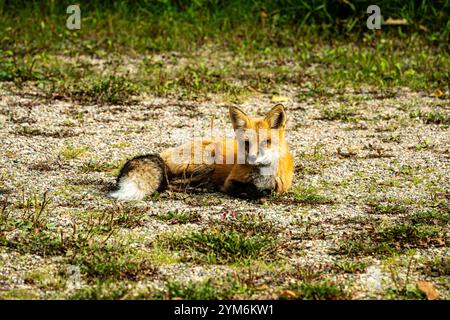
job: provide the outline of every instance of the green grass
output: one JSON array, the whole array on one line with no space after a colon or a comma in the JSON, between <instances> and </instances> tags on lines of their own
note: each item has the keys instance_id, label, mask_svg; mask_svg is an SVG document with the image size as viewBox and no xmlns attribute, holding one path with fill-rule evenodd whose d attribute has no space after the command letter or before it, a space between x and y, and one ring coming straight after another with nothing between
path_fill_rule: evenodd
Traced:
<instances>
[{"instance_id":1,"label":"green grass","mask_svg":"<svg viewBox=\"0 0 450 320\"><path fill-rule=\"evenodd\" d=\"M408 208L402 205L396 204L392 204L388 203L386 204L373 202L369 203L369 213L377 214L398 215L404 214L408 212Z\"/></svg>"},{"instance_id":2,"label":"green grass","mask_svg":"<svg viewBox=\"0 0 450 320\"><path fill-rule=\"evenodd\" d=\"M409 113L410 118L420 118L424 123L429 124L438 124L449 125L450 123L450 112L449 112L445 110L436 110L428 112L426 112L419 110L414 110Z\"/></svg>"},{"instance_id":3,"label":"green grass","mask_svg":"<svg viewBox=\"0 0 450 320\"><path fill-rule=\"evenodd\" d=\"M337 120L346 121L350 121L354 120L358 113L357 113L356 109L347 105L341 104L339 106L335 107L325 107L321 109L321 119L326 120L332 121Z\"/></svg>"},{"instance_id":4,"label":"green grass","mask_svg":"<svg viewBox=\"0 0 450 320\"><path fill-rule=\"evenodd\" d=\"M449 257L444 255L442 256L438 256L432 260L425 263L425 272L428 276L441 277L446 277L450 276L450 262L448 258Z\"/></svg>"},{"instance_id":5,"label":"green grass","mask_svg":"<svg viewBox=\"0 0 450 320\"><path fill-rule=\"evenodd\" d=\"M419 143L415 145L415 150L418 151L425 150L433 148L433 144L431 142L429 138L424 138L424 139L419 142Z\"/></svg>"},{"instance_id":6,"label":"green grass","mask_svg":"<svg viewBox=\"0 0 450 320\"><path fill-rule=\"evenodd\" d=\"M92 213L84 223L79 224L70 231L59 230L50 220L52 210L51 201L46 194L28 196L14 206L20 210L20 214L11 214L13 208L11 203L4 203L0 208L0 245L10 248L22 254L36 254L43 257L52 256L62 256L67 263L78 266L82 274L88 279L137 279L141 277L154 275L157 271L143 253L132 247L127 242L116 237L113 243L106 242L120 227L135 226L136 221L140 221L138 210L128 207L115 209L103 214L95 220ZM9 235L15 232L16 234L12 239Z\"/></svg>"},{"instance_id":7,"label":"green grass","mask_svg":"<svg viewBox=\"0 0 450 320\"><path fill-rule=\"evenodd\" d=\"M54 131L50 131L42 130L38 128L34 128L29 126L22 126L15 132L18 134L24 136L39 136L57 138L64 138L77 136L78 134L70 130L63 129L63 130Z\"/></svg>"},{"instance_id":8,"label":"green grass","mask_svg":"<svg viewBox=\"0 0 450 320\"><path fill-rule=\"evenodd\" d=\"M332 253L337 254L351 256L380 255L389 255L404 252L409 249L418 248L427 248L431 246L442 247L448 240L445 236L445 230L443 226L410 222L394 224L386 227L381 226L377 228L372 232L365 232L359 233L349 239L342 241L339 245Z\"/></svg>"},{"instance_id":9,"label":"green grass","mask_svg":"<svg viewBox=\"0 0 450 320\"><path fill-rule=\"evenodd\" d=\"M437 240L441 238L442 234L442 228L438 226L432 226L424 224L414 224L403 223L395 225L384 228L380 228L378 231L379 240L387 242L393 242L398 244L402 244L406 246L423 245L430 244Z\"/></svg>"},{"instance_id":10,"label":"green grass","mask_svg":"<svg viewBox=\"0 0 450 320\"><path fill-rule=\"evenodd\" d=\"M296 186L291 192L295 200L302 203L311 205L330 204L334 203L334 200L326 196L320 194L317 188L316 188L312 186L307 187L301 186Z\"/></svg>"},{"instance_id":11,"label":"green grass","mask_svg":"<svg viewBox=\"0 0 450 320\"><path fill-rule=\"evenodd\" d=\"M117 205L113 207L99 211L94 210L90 210L78 212L76 214L89 228L90 232L100 235L108 234L118 228L132 229L144 225L148 220L148 216L147 209L143 208L135 207L126 203L125 205ZM73 215L76 213L69 212L65 212L64 214Z\"/></svg>"},{"instance_id":12,"label":"green grass","mask_svg":"<svg viewBox=\"0 0 450 320\"><path fill-rule=\"evenodd\" d=\"M275 248L275 241L267 236L263 235L256 235L248 236L247 234L231 230L222 230L212 229L214 230L192 231L180 236L173 236L163 240L171 250L181 251L185 260L192 260L200 263L217 264L223 264L244 263L250 260L268 260L273 259Z\"/></svg>"},{"instance_id":13,"label":"green grass","mask_svg":"<svg viewBox=\"0 0 450 320\"><path fill-rule=\"evenodd\" d=\"M99 74L95 74L93 75L88 75L76 81L71 81L57 82L60 87L51 89L54 91L77 102L85 104L115 104L117 105L133 103L132 97L140 92L139 85L121 76L110 75L108 76L103 76Z\"/></svg>"},{"instance_id":14,"label":"green grass","mask_svg":"<svg viewBox=\"0 0 450 320\"><path fill-rule=\"evenodd\" d=\"M55 56L35 57L35 68L39 67L47 75L44 79L26 78L11 75L16 84L23 84L27 81L31 81L40 87L49 99L64 99L83 104L131 104L134 100L134 96L145 94L160 96L179 96L185 99L208 98L208 94L221 94L233 101L240 101L255 91L271 94L276 93L286 83L300 88L313 98L331 97L328 93L330 89L342 90L347 87L357 88L366 85L381 89L399 86L406 86L416 90L428 91L432 88L444 88L449 76L448 55L444 52L436 53L434 48L421 44L418 38L411 39L417 44L407 48L407 42L386 38L387 45L375 48L368 47L363 43L358 44L358 50L347 43L334 40L335 44L319 43L300 42L293 51L284 47L274 47L267 51L261 51L252 47L245 47L237 50L231 47L223 49L231 56L236 54L239 59L230 59L213 52L209 54L208 61L201 57L205 50L204 48L195 49L192 53L182 53L184 61L181 65L176 59L156 64L150 68L145 63L138 65L139 69L137 73L127 74L122 66L128 62L122 58L106 63L104 71L98 70L88 63L74 65L67 62L59 62L58 73L51 71L57 67L50 65ZM324 107L321 112L321 117L326 120L357 121L358 115L355 108L342 104L337 107ZM448 124L448 116L443 110L418 115L427 123ZM412 61L414 65L414 76L409 76L397 70L411 67L404 65L405 61ZM387 54L396 66L389 64L379 71L378 66ZM278 65L287 63L293 65L287 69L280 69ZM265 67L255 69L253 66L256 60ZM428 69L428 65L436 65L436 70ZM81 54L90 55L82 49ZM306 79L311 79L310 84L306 84ZM418 51L416 47L426 48Z\"/></svg>"},{"instance_id":15,"label":"green grass","mask_svg":"<svg viewBox=\"0 0 450 320\"><path fill-rule=\"evenodd\" d=\"M166 221L172 224L180 224L191 223L199 221L200 217L200 215L196 212L188 212L184 211L174 210L175 211L170 211L163 215L159 216L159 217L162 221Z\"/></svg>"},{"instance_id":16,"label":"green grass","mask_svg":"<svg viewBox=\"0 0 450 320\"><path fill-rule=\"evenodd\" d=\"M434 208L430 209L424 210L416 212L412 215L411 220L413 223L420 224L436 225L440 225L444 226L449 224L450 222L450 213L447 212L443 210L439 210Z\"/></svg>"},{"instance_id":17,"label":"green grass","mask_svg":"<svg viewBox=\"0 0 450 320\"><path fill-rule=\"evenodd\" d=\"M346 293L338 285L325 281L318 281L320 282L305 283L307 282L297 283L290 286L290 290L294 292L296 296L296 299L311 300L342 300L348 298Z\"/></svg>"},{"instance_id":18,"label":"green grass","mask_svg":"<svg viewBox=\"0 0 450 320\"><path fill-rule=\"evenodd\" d=\"M335 266L339 271L352 274L355 273L364 272L366 269L366 263L360 261L346 260L339 260L335 262Z\"/></svg>"},{"instance_id":19,"label":"green grass","mask_svg":"<svg viewBox=\"0 0 450 320\"><path fill-rule=\"evenodd\" d=\"M381 136L381 141L386 142L384 143L394 142L399 143L401 142L401 138L400 134L396 133L392 133L394 134L388 134Z\"/></svg>"},{"instance_id":20,"label":"green grass","mask_svg":"<svg viewBox=\"0 0 450 320\"><path fill-rule=\"evenodd\" d=\"M103 279L138 280L144 277L151 277L157 273L157 269L151 265L149 261L144 258L140 257L136 249L131 248L126 244L118 244L110 245L104 244L100 241L94 241L93 243L78 249L74 256L70 260L71 264L75 265L80 267L80 271L86 278L93 279L105 280Z\"/></svg>"},{"instance_id":21,"label":"green grass","mask_svg":"<svg viewBox=\"0 0 450 320\"><path fill-rule=\"evenodd\" d=\"M80 157L88 151L88 148L84 146L76 147L75 147L71 145L66 145L60 152L60 156L68 160L76 159Z\"/></svg>"},{"instance_id":22,"label":"green grass","mask_svg":"<svg viewBox=\"0 0 450 320\"><path fill-rule=\"evenodd\" d=\"M80 169L80 171L84 173L95 172L110 172L118 168L118 166L114 164L102 162L95 160L91 159L83 163Z\"/></svg>"},{"instance_id":23,"label":"green grass","mask_svg":"<svg viewBox=\"0 0 450 320\"><path fill-rule=\"evenodd\" d=\"M32 289L28 289L17 288L3 292L0 292L0 299L11 300L30 300L37 299L39 298L39 294L34 290Z\"/></svg>"},{"instance_id":24,"label":"green grass","mask_svg":"<svg viewBox=\"0 0 450 320\"><path fill-rule=\"evenodd\" d=\"M391 287L386 290L386 298L389 299L397 300L401 299L410 300L421 300L425 298L425 296L418 288L410 286L402 288Z\"/></svg>"},{"instance_id":25,"label":"green grass","mask_svg":"<svg viewBox=\"0 0 450 320\"><path fill-rule=\"evenodd\" d=\"M5 29L4 34L10 38L30 43L30 47L43 47L44 39L52 39L50 49L59 49L74 45L82 46L85 50L117 50L125 46L133 49L164 50L185 49L205 43L205 38L224 38L235 42L239 37L241 44L264 47L271 43L284 45L293 43L303 34L317 33L328 38L352 36L361 37L366 33L375 34L366 28L367 12L367 2L360 0L344 3L336 3L323 0L315 1L232 1L221 3L210 0L204 0L191 3L173 1L132 3L123 0L117 2L112 6L104 2L79 1L82 13L82 29L77 31L67 30L65 26L66 6L50 2L0 2L1 27L19 25L26 18L29 24L37 26L32 33L30 29ZM424 2L419 5L413 1L397 1L378 1L384 17L403 18L410 22L410 26L394 28L383 26L385 32L392 32L401 36L409 32L421 32L431 41L445 41L450 33L447 14L450 4L446 1ZM95 42L95 38L103 38L102 42ZM425 26L429 30L425 33L421 27Z\"/></svg>"},{"instance_id":26,"label":"green grass","mask_svg":"<svg viewBox=\"0 0 450 320\"><path fill-rule=\"evenodd\" d=\"M158 297L164 299L175 299L196 300L200 300L219 299L222 295L221 289L213 285L211 281L208 281L200 283L193 283L183 284L176 282L167 282L165 290L159 293Z\"/></svg>"},{"instance_id":27,"label":"green grass","mask_svg":"<svg viewBox=\"0 0 450 320\"><path fill-rule=\"evenodd\" d=\"M443 14L450 6L447 1L417 5L412 1L383 2L383 14L392 17L403 17L412 23L406 27L383 27L383 32L374 32L366 28L366 4L361 1L336 5L323 0L281 3L265 1L258 3L250 1L221 3L205 0L190 4L174 2L146 2L129 6L128 1L121 0L111 7L98 3L82 2L82 29L77 31L66 30L65 22L65 6L37 1L23 6L0 2L0 34L4 40L0 56L0 81L12 81L19 89L29 82L38 86L48 99L68 99L84 104L128 104L134 102L134 96L149 94L163 96L177 95L187 99L206 98L212 93L222 94L232 101L239 101L256 91L275 95L285 83L299 87L299 99L316 98L328 98L348 87L358 89L367 85L380 89L402 86L430 92L437 88L445 92L450 75L447 38L450 33L449 18ZM323 119L349 121L356 119L353 108L343 104L337 108L325 108L322 113ZM443 110L418 115L427 123L448 124L448 114ZM174 51L178 53L159 60L155 53ZM103 60L104 64L100 66L85 57ZM416 28L425 24L430 31L425 32ZM131 71L126 67L131 64L138 69ZM60 54L65 55L69 60L61 59ZM129 61L129 57L136 59L137 63ZM436 27L439 20L444 27ZM260 16L264 10L268 15Z\"/></svg>"},{"instance_id":28,"label":"green grass","mask_svg":"<svg viewBox=\"0 0 450 320\"><path fill-rule=\"evenodd\" d=\"M102 281L97 281L89 286L85 287L75 290L70 294L68 298L74 300L117 300L122 299L129 293L130 287L129 289L130 281L125 281L119 282L111 280L100 280Z\"/></svg>"},{"instance_id":29,"label":"green grass","mask_svg":"<svg viewBox=\"0 0 450 320\"><path fill-rule=\"evenodd\" d=\"M172 299L195 300L213 300L232 299L239 294L248 294L253 290L243 283L234 278L228 277L228 278L216 280L209 279L205 281L182 283L175 281L168 281L165 285L164 289L154 294L154 297L158 299Z\"/></svg>"},{"instance_id":30,"label":"green grass","mask_svg":"<svg viewBox=\"0 0 450 320\"><path fill-rule=\"evenodd\" d=\"M65 252L64 246L54 224L50 222L49 218L52 212L51 201L45 192L43 195L33 195L27 196L24 194L21 200L14 205L6 201L1 207L0 216L0 245L14 249L22 253L28 253L39 254L43 256L50 255L58 255ZM12 238L7 236L13 232L16 232L16 236ZM18 214L12 213L15 208L19 210Z\"/></svg>"},{"instance_id":31,"label":"green grass","mask_svg":"<svg viewBox=\"0 0 450 320\"><path fill-rule=\"evenodd\" d=\"M54 271L53 273L49 270L45 268L41 268L28 272L25 276L24 282L30 285L34 285L40 288L47 290L59 290L63 288L63 282L61 278Z\"/></svg>"}]
</instances>

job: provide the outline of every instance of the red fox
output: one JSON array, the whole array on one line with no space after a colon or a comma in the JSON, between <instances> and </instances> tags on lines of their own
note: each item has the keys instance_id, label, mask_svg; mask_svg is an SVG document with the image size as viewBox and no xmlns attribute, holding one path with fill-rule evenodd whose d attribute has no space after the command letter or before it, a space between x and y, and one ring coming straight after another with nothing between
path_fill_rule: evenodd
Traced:
<instances>
[{"instance_id":1,"label":"red fox","mask_svg":"<svg viewBox=\"0 0 450 320\"><path fill-rule=\"evenodd\" d=\"M197 139L177 147L167 149L158 155L154 154L139 156L128 161L121 170L117 178L116 191L112 192L111 196L119 200L141 200L157 191L162 191L171 183L186 181L191 185L200 185L210 187L236 197L256 199L269 195L273 192L286 192L292 184L294 165L292 156L285 138L286 113L283 105L279 104L271 109L264 118L250 118L243 111L236 107L230 107L229 112L235 135L235 139L219 138L205 138Z\"/></svg>"}]
</instances>

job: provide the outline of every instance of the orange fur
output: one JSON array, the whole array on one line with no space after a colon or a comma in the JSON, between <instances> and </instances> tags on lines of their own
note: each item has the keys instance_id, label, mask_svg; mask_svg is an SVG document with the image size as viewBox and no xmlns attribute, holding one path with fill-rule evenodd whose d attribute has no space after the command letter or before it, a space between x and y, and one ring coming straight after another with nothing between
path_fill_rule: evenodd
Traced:
<instances>
[{"instance_id":1,"label":"orange fur","mask_svg":"<svg viewBox=\"0 0 450 320\"><path fill-rule=\"evenodd\" d=\"M163 151L160 155L166 165L171 176L177 178L193 178L197 175L205 174L200 179L207 179L210 184L220 190L226 192L231 191L233 183L251 183L255 176L255 166L247 163L237 164L237 159L238 141L235 139L212 139L208 138L195 140L174 148ZM286 192L292 184L294 165L293 158L284 136L286 116L284 109L282 105L277 105L267 114L265 118L250 118L240 109L233 107L230 108L230 115L234 129L246 131L250 129L256 132L256 138L259 144L260 140L261 132L267 132L267 140L271 141L272 138L270 129L276 129L278 134L278 146L277 151L279 155L274 187L272 191L281 192ZM191 150L189 161L181 163L176 163L172 160L181 154L182 150ZM208 159L209 154L220 160L215 163L211 163ZM226 164L228 159L234 159L233 164ZM267 143L266 148L271 147L270 143ZM200 163L194 159L201 159ZM195 154L196 150L199 154Z\"/></svg>"}]
</instances>

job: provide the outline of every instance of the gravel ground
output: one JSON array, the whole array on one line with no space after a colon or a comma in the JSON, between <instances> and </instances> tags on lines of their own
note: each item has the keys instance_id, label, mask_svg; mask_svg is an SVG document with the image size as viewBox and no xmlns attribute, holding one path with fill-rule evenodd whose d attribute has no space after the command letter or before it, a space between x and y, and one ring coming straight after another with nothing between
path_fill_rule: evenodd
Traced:
<instances>
[{"instance_id":1,"label":"gravel ground","mask_svg":"<svg viewBox=\"0 0 450 320\"><path fill-rule=\"evenodd\" d=\"M371 254L354 257L333 253L341 241L380 225L395 225L419 210L430 207L433 202L447 203L448 210L450 166L449 161L450 135L446 124L427 123L410 115L412 110L429 111L438 110L449 111L448 101L403 89L386 96L368 89L354 90L327 99L298 101L296 88L286 86L280 95L275 97L256 93L239 106L248 113L261 115L280 99L285 102L288 118L288 139L295 158L296 170L293 191L306 186L314 187L322 196L333 199L332 203L301 203L288 196L271 199L263 204L234 199L222 194L203 191L166 191L157 198L132 205L145 213L142 224L129 228L121 228L115 238L130 240L129 245L145 249L160 236L219 226L237 215L257 216L274 227L277 239L284 244L277 250L280 256L270 268L268 264L256 269L255 286L263 289L244 298L279 298L287 285L298 280L291 274L294 268L314 268L323 278L338 284L353 299L388 298L391 288L413 288L420 279L430 282L442 298L450 298L448 272L435 276L424 271L427 261L442 257L448 263L449 227L444 225L443 244L421 246L390 256ZM121 205L108 198L105 192L114 181L119 165L135 155L157 152L185 141L188 133L207 130L213 122L216 129L230 128L227 106L220 95L210 95L206 101L184 101L180 99L140 96L134 104L116 106L78 105L72 102L44 99L34 87L28 87L18 96L3 88L0 92L0 200L18 204L24 196L47 193L51 199L50 221L58 228L69 229L80 222L82 212L107 210ZM24 253L7 246L0 246L0 297L61 298L69 297L75 291L64 284L64 277L59 271L70 267L63 257ZM140 279L134 283L125 298L132 298L163 287L168 280L184 282L219 278L224 275L242 272L239 266L207 264L183 261L159 262L157 275ZM370 199L405 204L409 210L396 214L379 214L368 211ZM323 119L322 107L334 108L343 105L357 109L354 121ZM184 224L171 223L159 217L172 210L195 213L200 217L195 221ZM348 260L364 262L365 267L355 272L345 272L335 267L339 262ZM89 170L89 162L107 165L113 169ZM81 287L93 285L81 274ZM16 230L4 235L14 242ZM36 280L30 280L30 275L37 272L42 275ZM67 150L83 150L75 157ZM407 266L412 259L414 266ZM401 168L409 168L405 174Z\"/></svg>"}]
</instances>

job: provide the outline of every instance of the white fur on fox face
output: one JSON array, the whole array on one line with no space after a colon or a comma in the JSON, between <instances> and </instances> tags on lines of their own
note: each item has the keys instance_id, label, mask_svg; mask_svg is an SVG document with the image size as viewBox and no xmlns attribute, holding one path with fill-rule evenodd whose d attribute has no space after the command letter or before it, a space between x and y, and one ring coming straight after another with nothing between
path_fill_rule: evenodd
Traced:
<instances>
[{"instance_id":1,"label":"white fur on fox face","mask_svg":"<svg viewBox=\"0 0 450 320\"><path fill-rule=\"evenodd\" d=\"M265 150L259 155L255 161L254 165L258 166L258 174L254 178L254 184L258 190L267 190L265 189L273 190L276 186L276 177L279 161L279 153L273 149L269 149Z\"/></svg>"},{"instance_id":2,"label":"white fur on fox face","mask_svg":"<svg viewBox=\"0 0 450 320\"><path fill-rule=\"evenodd\" d=\"M278 167L279 159L279 153L273 149L267 149L262 152L257 158L254 163L254 165L258 166L261 175L275 175Z\"/></svg>"}]
</instances>

